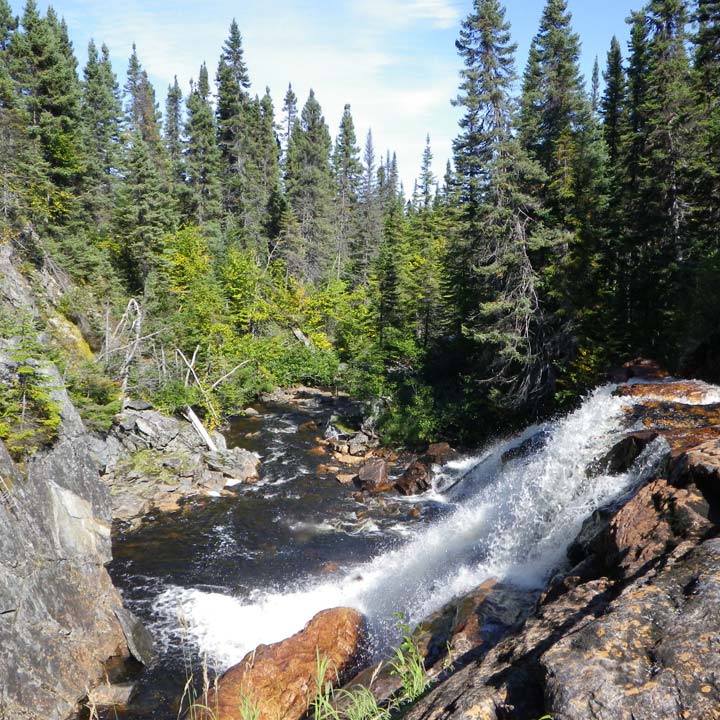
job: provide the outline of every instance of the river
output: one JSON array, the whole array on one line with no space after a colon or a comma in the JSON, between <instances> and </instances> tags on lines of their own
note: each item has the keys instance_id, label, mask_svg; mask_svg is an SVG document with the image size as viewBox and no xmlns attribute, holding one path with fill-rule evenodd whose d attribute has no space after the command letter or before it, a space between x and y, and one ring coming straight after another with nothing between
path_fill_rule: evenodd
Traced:
<instances>
[{"instance_id":1,"label":"river","mask_svg":"<svg viewBox=\"0 0 720 720\"><path fill-rule=\"evenodd\" d=\"M189 660L197 667L203 658L213 672L222 672L259 644L277 641L298 631L318 610L339 605L355 606L368 616L373 651L379 655L398 640L397 614L414 624L455 596L472 589L490 577L497 577L535 594L564 562L566 550L591 512L628 492L655 462L651 452L630 473L614 476L588 474L587 466L610 449L624 431L622 419L627 400L613 396L609 386L595 391L576 412L542 426L534 426L510 439L497 441L478 453L453 462L436 477L434 490L420 498L404 499L394 495L356 500L353 488L317 475L317 465L328 460L318 455L316 437L333 408L322 398L309 397L300 405L259 405L260 418L237 418L228 433L228 441L261 453L262 477L256 485L235 487L233 496L191 503L180 513L154 519L130 534L116 533L111 573L130 607L147 622L158 640L159 661L140 675L134 700L118 719L169 720L176 718ZM532 450L506 456L533 437Z\"/></svg>"}]
</instances>

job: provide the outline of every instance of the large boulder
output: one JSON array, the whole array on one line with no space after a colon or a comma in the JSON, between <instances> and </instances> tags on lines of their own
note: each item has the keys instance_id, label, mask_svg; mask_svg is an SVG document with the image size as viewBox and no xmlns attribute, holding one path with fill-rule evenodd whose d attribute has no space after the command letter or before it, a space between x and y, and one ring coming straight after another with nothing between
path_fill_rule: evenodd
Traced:
<instances>
[{"instance_id":1,"label":"large boulder","mask_svg":"<svg viewBox=\"0 0 720 720\"><path fill-rule=\"evenodd\" d=\"M237 665L228 670L219 680L217 690L208 697L205 704L212 709L212 713L196 709L193 717L199 720L210 720L219 717L223 720L246 720L246 708L250 706L257 710L256 720L297 720L305 714L317 690L315 683L319 657L328 661L327 681L337 685L356 668L363 651L366 635L364 618L358 611L348 608L336 608L318 613L301 631L286 640L270 645L262 645L248 655Z\"/></svg>"}]
</instances>

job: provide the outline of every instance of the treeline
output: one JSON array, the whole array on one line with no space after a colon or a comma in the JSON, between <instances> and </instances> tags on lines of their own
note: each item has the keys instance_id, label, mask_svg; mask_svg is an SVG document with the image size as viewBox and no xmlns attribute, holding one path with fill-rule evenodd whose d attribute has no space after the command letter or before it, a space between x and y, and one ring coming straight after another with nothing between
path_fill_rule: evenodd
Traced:
<instances>
[{"instance_id":1,"label":"treeline","mask_svg":"<svg viewBox=\"0 0 720 720\"><path fill-rule=\"evenodd\" d=\"M440 183L433 175L429 138L414 189L405 196L394 155L376 153L370 132L361 152L348 104L334 141L313 91L301 108L290 86L278 119L269 92L253 97L238 25L233 21L212 80L204 63L185 95L176 81L168 90L163 114L134 47L121 91L106 49L91 42L81 74L65 24L51 9L42 18L32 0L16 20L6 0L0 2L0 228L11 237L32 224L51 252L108 314L120 319L129 297L138 298L131 325L144 340L126 383L170 406L187 402L232 410L250 394L277 383L314 382L388 399L387 436L421 440L442 435L469 439L493 429L489 423L541 412L571 400L619 360L643 352L676 367L682 352L716 329L720 306L719 182L720 168L720 1L653 0L632 16L627 59L613 38L602 79L597 62L588 91L579 70L580 45L565 0L547 0L516 98L515 47L498 0L475 0L455 43L463 64L456 103L463 111L453 159ZM186 386L187 366L177 361L178 350L192 361L205 392ZM113 365L105 347L108 372L123 372Z\"/></svg>"}]
</instances>

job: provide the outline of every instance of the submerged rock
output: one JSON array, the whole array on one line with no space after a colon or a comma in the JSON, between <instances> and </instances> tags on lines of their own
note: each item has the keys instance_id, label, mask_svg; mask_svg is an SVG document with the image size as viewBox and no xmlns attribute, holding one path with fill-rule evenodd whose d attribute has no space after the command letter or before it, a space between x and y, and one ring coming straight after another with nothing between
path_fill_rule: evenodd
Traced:
<instances>
[{"instance_id":1,"label":"submerged rock","mask_svg":"<svg viewBox=\"0 0 720 720\"><path fill-rule=\"evenodd\" d=\"M336 608L318 613L301 631L286 640L270 645L261 645L228 671L219 679L217 691L210 694L205 703L212 712L195 709L193 720L244 720L248 717L247 706L257 711L256 720L297 720L304 715L317 690L315 683L318 657L328 661L328 674L324 681L334 684L341 682L356 666L361 656L366 638L365 620L360 613L351 608Z\"/></svg>"}]
</instances>

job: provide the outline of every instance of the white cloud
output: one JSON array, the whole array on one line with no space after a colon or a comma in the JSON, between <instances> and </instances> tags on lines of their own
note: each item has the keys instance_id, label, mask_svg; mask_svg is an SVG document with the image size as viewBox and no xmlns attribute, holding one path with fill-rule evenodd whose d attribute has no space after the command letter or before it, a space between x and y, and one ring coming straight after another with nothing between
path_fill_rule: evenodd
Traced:
<instances>
[{"instance_id":1,"label":"white cloud","mask_svg":"<svg viewBox=\"0 0 720 720\"><path fill-rule=\"evenodd\" d=\"M453 27L457 22L460 16L459 10L451 0L396 0L392 3L385 0L358 0L357 9L363 14L387 24L396 26L419 21L429 21L434 27L445 28Z\"/></svg>"}]
</instances>

